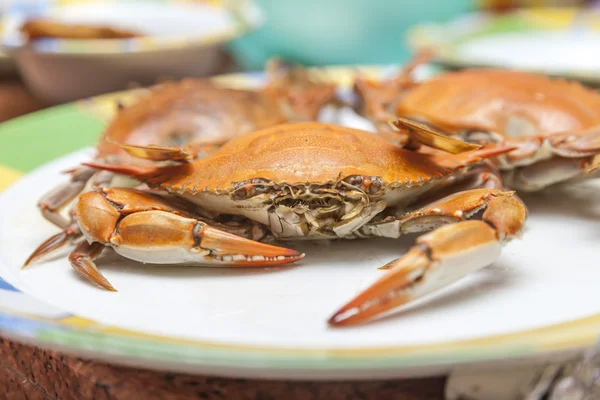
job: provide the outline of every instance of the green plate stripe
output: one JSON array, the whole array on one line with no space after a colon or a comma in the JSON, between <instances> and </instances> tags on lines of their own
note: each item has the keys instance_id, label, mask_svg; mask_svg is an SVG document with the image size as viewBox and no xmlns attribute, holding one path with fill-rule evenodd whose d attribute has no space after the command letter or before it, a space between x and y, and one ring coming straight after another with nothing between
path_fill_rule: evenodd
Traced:
<instances>
[{"instance_id":1,"label":"green plate stripe","mask_svg":"<svg viewBox=\"0 0 600 400\"><path fill-rule=\"evenodd\" d=\"M103 122L84 113L74 103L62 106L54 107L9 121L0 125L0 164L24 172L28 172L37 167L56 158L81 148L94 145L104 126Z\"/></svg>"},{"instance_id":2,"label":"green plate stripe","mask_svg":"<svg viewBox=\"0 0 600 400\"><path fill-rule=\"evenodd\" d=\"M431 353L384 356L374 357L336 356L326 351L315 353L270 354L266 357L259 352L221 349L215 349L130 338L95 333L93 332L49 329L40 331L36 334L37 339L50 341L59 344L101 352L158 360L194 363L209 362L214 365L242 365L249 366L255 363L268 367L326 369L348 369L396 367L400 365L411 366L424 366L449 362L468 361L534 354L536 350L529 345L519 342L506 346L491 348L475 348L471 350L445 351ZM364 364L368 359L368 367Z\"/></svg>"}]
</instances>

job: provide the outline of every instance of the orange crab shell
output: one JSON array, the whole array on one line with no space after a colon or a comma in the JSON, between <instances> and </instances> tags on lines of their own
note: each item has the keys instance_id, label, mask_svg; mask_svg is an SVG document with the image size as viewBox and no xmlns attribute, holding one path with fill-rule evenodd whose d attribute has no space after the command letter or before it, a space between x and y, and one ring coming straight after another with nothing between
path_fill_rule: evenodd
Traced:
<instances>
[{"instance_id":1,"label":"orange crab shell","mask_svg":"<svg viewBox=\"0 0 600 400\"><path fill-rule=\"evenodd\" d=\"M148 183L160 186L169 191L183 191L194 192L210 190L228 192L237 188L236 184L254 179L264 179L277 184L301 185L312 184L326 184L354 175L380 178L383 184L409 185L424 182L451 174L465 163L475 162L480 159L469 155L426 155L401 148L373 133L325 123L306 122L284 124L268 128L233 139L211 155L197 161L168 168L161 168L147 176ZM505 148L493 151L506 151Z\"/></svg>"},{"instance_id":2,"label":"orange crab shell","mask_svg":"<svg viewBox=\"0 0 600 400\"><path fill-rule=\"evenodd\" d=\"M180 145L194 141L228 140L240 134L284 122L286 119L279 107L272 99L256 91L233 89L216 86L207 80L197 79L186 79L181 81L162 84L152 89L149 95L143 96L131 106L119 110L102 135L97 147L99 157L124 154L120 147L104 139L110 138L117 142L141 145L153 144L168 145Z\"/></svg>"},{"instance_id":3,"label":"orange crab shell","mask_svg":"<svg viewBox=\"0 0 600 400\"><path fill-rule=\"evenodd\" d=\"M459 131L472 130L493 132L509 136L513 122L529 124L528 130L539 135L579 130L600 124L600 95L578 83L559 79L554 79L538 74L508 70L482 69L472 69L456 72L449 72L419 84L407 91L405 96L396 104L396 111L399 116L424 118L433 123L450 131Z\"/></svg>"}]
</instances>

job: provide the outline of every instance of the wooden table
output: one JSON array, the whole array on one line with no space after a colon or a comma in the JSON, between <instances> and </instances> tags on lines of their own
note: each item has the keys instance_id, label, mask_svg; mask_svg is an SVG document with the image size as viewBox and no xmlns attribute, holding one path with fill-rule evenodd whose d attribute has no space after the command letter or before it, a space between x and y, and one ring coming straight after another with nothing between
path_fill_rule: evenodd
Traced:
<instances>
[{"instance_id":1,"label":"wooden table","mask_svg":"<svg viewBox=\"0 0 600 400\"><path fill-rule=\"evenodd\" d=\"M355 382L295 382L231 379L165 373L120 367L63 355L58 353L22 345L6 340L0 340L0 392L9 400L32 399L88 400L137 399L149 400L214 399L310 400L315 399L340 400L432 400L443 399L444 378Z\"/></svg>"},{"instance_id":2,"label":"wooden table","mask_svg":"<svg viewBox=\"0 0 600 400\"><path fill-rule=\"evenodd\" d=\"M93 400L122 399L166 400L185 399L255 399L270 400L289 399L366 400L370 399L385 400L432 400L443 399L445 378L351 382L295 382L231 379L164 373L116 366L68 356L0 338L0 398L14 400L28 399ZM0 83L0 122L43 108L43 104L36 100L19 82L5 81Z\"/></svg>"},{"instance_id":3,"label":"wooden table","mask_svg":"<svg viewBox=\"0 0 600 400\"><path fill-rule=\"evenodd\" d=\"M38 110L44 107L44 104L32 96L23 86L20 82L11 80L0 81L0 122L6 121L24 114Z\"/></svg>"}]
</instances>

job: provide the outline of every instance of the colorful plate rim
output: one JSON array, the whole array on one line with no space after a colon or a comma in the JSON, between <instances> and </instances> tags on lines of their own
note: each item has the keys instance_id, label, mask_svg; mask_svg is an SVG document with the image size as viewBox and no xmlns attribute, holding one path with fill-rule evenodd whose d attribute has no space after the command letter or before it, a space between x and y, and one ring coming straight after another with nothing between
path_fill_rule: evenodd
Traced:
<instances>
[{"instance_id":1,"label":"colorful plate rim","mask_svg":"<svg viewBox=\"0 0 600 400\"><path fill-rule=\"evenodd\" d=\"M243 344L186 340L174 337L152 335L104 325L67 313L27 312L18 305L28 297L10 284L0 279L0 298L8 293L16 299L10 306L0 306L0 334L15 340L125 364L171 370L206 371L226 376L294 379L300 377L313 379L338 377L371 378L382 374L412 376L420 369L443 368L460 365L518 358L545 357L559 353L577 351L597 344L600 330L600 314L537 329L465 341L413 346L354 348L304 348L253 346ZM10 121L0 126L0 147L4 150L0 155L0 190L11 191L10 183L54 158L93 144L119 98L127 102L135 99L136 91L124 91L55 107ZM382 69L374 67L335 67L320 70L342 87L348 87L356 73L374 77L384 73ZM29 145L47 149L46 158L33 163L14 157L8 157L8 153L19 152L20 139L38 137ZM218 76L219 83L233 87L254 87L263 78L261 73ZM52 136L58 126L68 138L72 138L84 128L95 132L84 138L62 143L58 149ZM45 137L33 131L36 125L44 128Z\"/></svg>"},{"instance_id":2,"label":"colorful plate rim","mask_svg":"<svg viewBox=\"0 0 600 400\"><path fill-rule=\"evenodd\" d=\"M174 35L162 37L152 36L127 39L90 39L82 40L49 38L39 40L30 44L23 44L4 33L0 45L4 52L9 53L24 50L50 54L73 55L98 55L144 53L159 51L183 49L189 47L207 47L228 42L241 37L259 27L263 22L263 16L251 0L232 2L227 2L220 0L206 0L199 3L209 6L222 8L230 15L232 22L230 28L214 34L198 36L190 35ZM43 15L52 7L58 7L94 1L92 0L59 0L52 4L41 3L38 9L28 10L31 15ZM176 0L165 0L164 3L182 3ZM8 16L15 15L9 12Z\"/></svg>"},{"instance_id":3,"label":"colorful plate rim","mask_svg":"<svg viewBox=\"0 0 600 400\"><path fill-rule=\"evenodd\" d=\"M476 68L495 67L500 68L504 66L494 63L474 63L461 57L458 50L461 45L467 41L498 33L512 33L550 31L558 31L572 28L575 21L578 27L600 32L600 10L589 9L585 18L580 18L580 9L575 7L540 7L538 8L525 8L498 15L487 12L474 12L443 23L428 23L415 25L407 31L406 42L412 50L431 49L435 52L436 61L444 66L454 68ZM533 72L569 78L591 83L600 83L600 70L598 73L587 71L568 70L557 72L541 69L529 69Z\"/></svg>"}]
</instances>

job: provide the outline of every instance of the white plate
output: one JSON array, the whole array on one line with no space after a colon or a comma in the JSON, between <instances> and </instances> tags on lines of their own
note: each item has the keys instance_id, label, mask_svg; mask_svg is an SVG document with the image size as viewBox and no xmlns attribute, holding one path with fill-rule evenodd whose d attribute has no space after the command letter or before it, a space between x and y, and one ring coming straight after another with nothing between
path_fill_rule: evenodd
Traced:
<instances>
[{"instance_id":1,"label":"white plate","mask_svg":"<svg viewBox=\"0 0 600 400\"><path fill-rule=\"evenodd\" d=\"M340 306L383 273L376 268L401 255L416 238L347 241L288 244L307 253L307 257L295 266L251 270L143 265L109 254L98 260L99 267L120 292L114 293L103 291L77 277L64 256L22 271L19 266L38 244L57 230L42 218L34 205L42 193L65 179L61 172L91 157L91 148L63 156L26 175L0 195L0 332L35 344L63 348L73 353L144 367L231 376L292 379L377 378L442 373L459 364L529 357L552 357L557 352L570 352L595 343L600 326L600 304L598 256L600 205L598 181L570 186L523 197L531 212L524 238L508 244L498 262L388 318L361 326L339 329L327 327L326 319ZM34 137L33 126L44 127L44 134L72 124L83 124L89 109L108 110L117 96L106 96L86 105L56 108L14 123L10 129L0 129L0 139L16 134ZM223 80L242 86L256 85L258 76L243 75ZM352 70L331 69L331 76L347 82ZM347 112L340 121L355 126L365 122Z\"/></svg>"},{"instance_id":2,"label":"white plate","mask_svg":"<svg viewBox=\"0 0 600 400\"><path fill-rule=\"evenodd\" d=\"M37 245L57 231L40 217L35 206L39 193L48 190L62 178L60 172L89 158L88 150L61 159L26 177L2 197L0 209L12 211L3 215L0 231L0 275L11 284L38 299L79 316L125 329L194 340L264 346L306 348L358 348L417 345L466 340L521 331L580 318L600 312L600 268L594 267L597 262L598 221L592 212L600 212L600 201L595 202L582 195L579 201L570 197L552 202L552 194L527 201L532 213L524 240L510 243L501 258L491 266L466 278L410 310L378 322L350 329L329 328L325 321L342 304L383 273L376 268L400 256L415 238L285 244L308 254L297 266L265 269L204 268L143 265L113 255L97 262L107 278L119 291L112 294L81 281L64 257L22 271L20 266ZM592 190L575 193L594 195Z\"/></svg>"}]
</instances>

